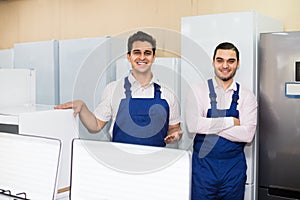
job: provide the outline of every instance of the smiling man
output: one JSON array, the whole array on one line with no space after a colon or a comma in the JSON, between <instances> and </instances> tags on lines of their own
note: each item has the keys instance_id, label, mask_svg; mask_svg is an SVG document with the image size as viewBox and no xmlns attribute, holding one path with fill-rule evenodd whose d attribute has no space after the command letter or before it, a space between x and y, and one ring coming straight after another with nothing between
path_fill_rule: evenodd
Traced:
<instances>
[{"instance_id":1,"label":"smiling man","mask_svg":"<svg viewBox=\"0 0 300 200\"><path fill-rule=\"evenodd\" d=\"M108 84L103 92L101 100L93 114L82 100L77 100L59 105L54 108L59 109L73 108L75 115L79 114L80 119L90 133L97 133L112 119L110 131L113 142L117 142L144 145L157 146L164 146L169 143L175 143L181 138L182 132L180 128L180 121L181 121L178 102L173 92L159 84L151 70L152 65L155 60L156 40L150 35L141 31L139 31L128 38L128 45L127 59L131 64L132 69L130 74L120 80Z\"/></svg>"},{"instance_id":2,"label":"smiling man","mask_svg":"<svg viewBox=\"0 0 300 200\"><path fill-rule=\"evenodd\" d=\"M191 92L186 101L186 123L189 132L195 134L193 147L192 166L192 200L214 200L218 199L227 200L243 200L246 180L246 171L247 167L244 152L244 145L252 141L255 133L257 121L257 100L252 92L235 81L234 77L240 65L239 54L239 50L231 43L225 42L218 45L215 49L212 63L215 75L214 78L208 80L207 82L193 85Z\"/></svg>"}]
</instances>

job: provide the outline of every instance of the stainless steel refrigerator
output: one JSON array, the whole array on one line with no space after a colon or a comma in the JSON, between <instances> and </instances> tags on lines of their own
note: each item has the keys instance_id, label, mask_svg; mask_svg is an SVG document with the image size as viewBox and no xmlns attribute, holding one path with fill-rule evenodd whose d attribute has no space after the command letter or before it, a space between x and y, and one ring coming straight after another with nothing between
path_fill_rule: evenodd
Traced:
<instances>
[{"instance_id":1,"label":"stainless steel refrigerator","mask_svg":"<svg viewBox=\"0 0 300 200\"><path fill-rule=\"evenodd\" d=\"M258 81L259 103L259 124L258 128L259 136L259 153L258 188L259 200L263 200L300 199L300 32L280 32L276 33L269 33L261 34L260 38L259 49Z\"/></svg>"}]
</instances>

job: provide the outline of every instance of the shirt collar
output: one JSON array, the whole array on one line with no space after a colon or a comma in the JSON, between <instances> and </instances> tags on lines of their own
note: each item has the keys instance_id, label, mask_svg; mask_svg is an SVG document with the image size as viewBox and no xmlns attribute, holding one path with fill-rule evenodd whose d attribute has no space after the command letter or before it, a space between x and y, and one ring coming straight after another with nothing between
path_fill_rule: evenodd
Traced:
<instances>
[{"instance_id":1,"label":"shirt collar","mask_svg":"<svg viewBox=\"0 0 300 200\"><path fill-rule=\"evenodd\" d=\"M226 91L234 90L235 92L237 89L236 82L234 79L232 83ZM216 88L220 88L220 87L217 82L216 83L215 77L211 80L213 80L214 87Z\"/></svg>"},{"instance_id":2,"label":"shirt collar","mask_svg":"<svg viewBox=\"0 0 300 200\"><path fill-rule=\"evenodd\" d=\"M138 81L136 80L132 74L131 72L128 77L129 82L133 85L140 85ZM150 85L154 84L155 83L159 85L160 85L159 81L155 75L153 73L153 76L149 84Z\"/></svg>"}]
</instances>

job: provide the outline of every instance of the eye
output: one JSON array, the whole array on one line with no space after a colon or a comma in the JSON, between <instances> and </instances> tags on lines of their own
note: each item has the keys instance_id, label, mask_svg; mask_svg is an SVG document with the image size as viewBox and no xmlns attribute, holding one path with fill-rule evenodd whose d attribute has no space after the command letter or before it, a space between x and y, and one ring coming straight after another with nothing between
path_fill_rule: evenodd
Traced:
<instances>
[{"instance_id":1,"label":"eye","mask_svg":"<svg viewBox=\"0 0 300 200\"><path fill-rule=\"evenodd\" d=\"M141 55L141 51L139 50L133 50L132 53L134 55Z\"/></svg>"},{"instance_id":2,"label":"eye","mask_svg":"<svg viewBox=\"0 0 300 200\"><path fill-rule=\"evenodd\" d=\"M147 49L144 53L145 56L150 56L154 53L152 51L148 50Z\"/></svg>"},{"instance_id":3,"label":"eye","mask_svg":"<svg viewBox=\"0 0 300 200\"><path fill-rule=\"evenodd\" d=\"M216 62L219 63L223 63L224 61L224 60L220 58L216 58Z\"/></svg>"},{"instance_id":4,"label":"eye","mask_svg":"<svg viewBox=\"0 0 300 200\"><path fill-rule=\"evenodd\" d=\"M233 59L229 59L228 62L230 64L232 64L237 60Z\"/></svg>"}]
</instances>

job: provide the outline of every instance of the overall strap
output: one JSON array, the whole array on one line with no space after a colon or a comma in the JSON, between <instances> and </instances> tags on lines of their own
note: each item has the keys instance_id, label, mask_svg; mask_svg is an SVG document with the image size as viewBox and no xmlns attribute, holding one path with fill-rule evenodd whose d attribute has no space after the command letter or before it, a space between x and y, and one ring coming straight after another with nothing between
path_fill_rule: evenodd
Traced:
<instances>
[{"instance_id":1,"label":"overall strap","mask_svg":"<svg viewBox=\"0 0 300 200\"><path fill-rule=\"evenodd\" d=\"M239 91L240 85L237 83L236 82L237 88L236 92L235 90L232 96L232 100L231 104L230 109L235 110L237 109L238 102L239 96Z\"/></svg>"},{"instance_id":2,"label":"overall strap","mask_svg":"<svg viewBox=\"0 0 300 200\"><path fill-rule=\"evenodd\" d=\"M211 102L210 100L211 108L212 109L216 109L217 107L217 103L216 98L217 96L215 92L214 87L212 80L213 79L209 79L208 82L209 91L209 95Z\"/></svg>"},{"instance_id":3,"label":"overall strap","mask_svg":"<svg viewBox=\"0 0 300 200\"><path fill-rule=\"evenodd\" d=\"M125 76L124 85L124 86L126 98L130 98L131 96L131 85L128 79L128 75L126 78Z\"/></svg>"},{"instance_id":4,"label":"overall strap","mask_svg":"<svg viewBox=\"0 0 300 200\"><path fill-rule=\"evenodd\" d=\"M155 83L154 84L154 98L161 99L161 89L160 91L161 86Z\"/></svg>"}]
</instances>

